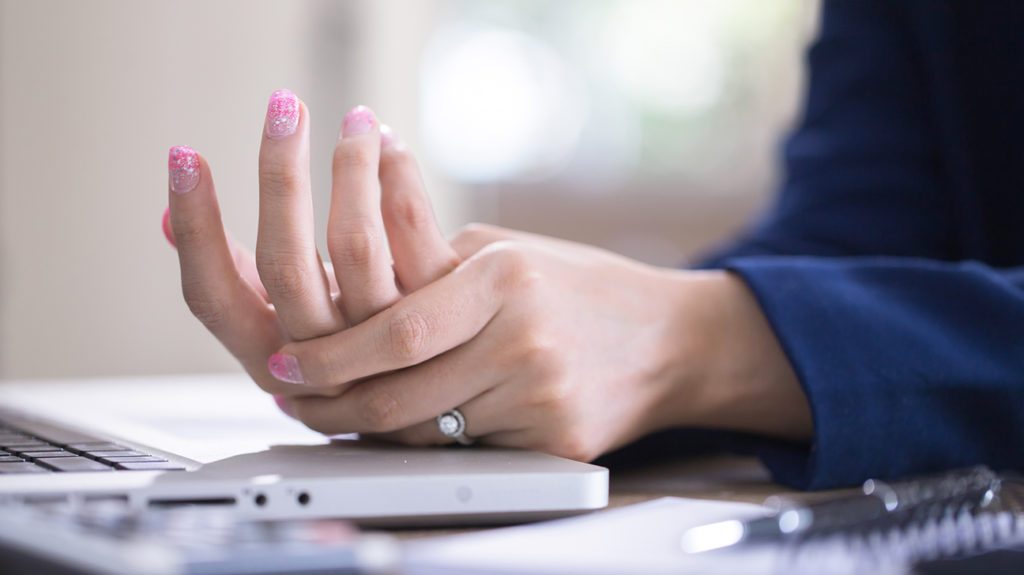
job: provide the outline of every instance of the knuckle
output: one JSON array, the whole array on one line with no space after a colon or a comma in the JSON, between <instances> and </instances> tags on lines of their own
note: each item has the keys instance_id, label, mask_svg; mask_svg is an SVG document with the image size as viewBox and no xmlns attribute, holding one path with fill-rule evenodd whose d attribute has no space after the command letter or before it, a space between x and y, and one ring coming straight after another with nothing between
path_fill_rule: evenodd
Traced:
<instances>
[{"instance_id":1,"label":"knuckle","mask_svg":"<svg viewBox=\"0 0 1024 575\"><path fill-rule=\"evenodd\" d=\"M267 193L279 193L288 194L297 189L302 188L305 184L305 180L300 171L287 163L282 161L265 161L261 164L260 177L261 191Z\"/></svg>"},{"instance_id":2,"label":"knuckle","mask_svg":"<svg viewBox=\"0 0 1024 575\"><path fill-rule=\"evenodd\" d=\"M561 356L558 352L558 347L551 339L536 331L531 332L529 328L526 328L521 345L521 361L528 365L547 368L557 363Z\"/></svg>"},{"instance_id":3,"label":"knuckle","mask_svg":"<svg viewBox=\"0 0 1024 575\"><path fill-rule=\"evenodd\" d=\"M401 413L401 404L395 395L387 391L380 390L372 394L363 405L362 415L368 431L375 433L386 433L398 429L397 423Z\"/></svg>"},{"instance_id":4,"label":"knuckle","mask_svg":"<svg viewBox=\"0 0 1024 575\"><path fill-rule=\"evenodd\" d=\"M535 271L531 251L521 242L513 240L501 240L490 244L478 253L481 264L486 266L491 274L497 289L508 292L524 291L537 287L540 275Z\"/></svg>"},{"instance_id":5,"label":"knuckle","mask_svg":"<svg viewBox=\"0 0 1024 575\"><path fill-rule=\"evenodd\" d=\"M379 248L379 240L378 235L366 228L356 230L334 231L328 234L328 250L335 265L342 267L349 267L366 266L372 261Z\"/></svg>"},{"instance_id":6,"label":"knuckle","mask_svg":"<svg viewBox=\"0 0 1024 575\"><path fill-rule=\"evenodd\" d=\"M555 393L559 394L553 398L541 397L542 400L550 399L559 400L566 394L569 383L564 353L559 353L558 346L551 340L535 335L529 337L517 355L518 357L516 361L522 368L532 374L536 385L541 386L546 396Z\"/></svg>"},{"instance_id":7,"label":"knuckle","mask_svg":"<svg viewBox=\"0 0 1024 575\"><path fill-rule=\"evenodd\" d=\"M196 245L200 245L211 235L205 226L196 223L189 218L179 222L173 229L175 242L179 246Z\"/></svg>"},{"instance_id":8,"label":"knuckle","mask_svg":"<svg viewBox=\"0 0 1024 575\"><path fill-rule=\"evenodd\" d=\"M309 292L310 288L305 266L301 264L276 256L265 256L257 258L257 266L261 280L267 292L276 298L288 301L303 299Z\"/></svg>"},{"instance_id":9,"label":"knuckle","mask_svg":"<svg viewBox=\"0 0 1024 575\"><path fill-rule=\"evenodd\" d=\"M566 378L560 378L555 380L541 381L535 382L529 391L530 397L528 404L539 413L543 413L546 419L560 426L566 426L577 420L579 408L579 400L575 397L576 391L570 381Z\"/></svg>"},{"instance_id":10,"label":"knuckle","mask_svg":"<svg viewBox=\"0 0 1024 575\"><path fill-rule=\"evenodd\" d=\"M369 147L362 145L353 145L343 141L342 144L336 147L333 158L333 163L335 168L343 170L366 170L374 167L376 160L376 152Z\"/></svg>"},{"instance_id":11,"label":"knuckle","mask_svg":"<svg viewBox=\"0 0 1024 575\"><path fill-rule=\"evenodd\" d=\"M418 193L410 192L397 192L389 195L389 205L388 216L399 228L417 230L428 229L428 226L433 225L433 218L425 197Z\"/></svg>"},{"instance_id":12,"label":"knuckle","mask_svg":"<svg viewBox=\"0 0 1024 575\"><path fill-rule=\"evenodd\" d=\"M574 389L571 380L561 375L552 376L546 373L537 379L537 386L533 392L535 402L546 409L553 412L553 416L560 420L570 417L573 404ZM555 368L545 367L544 369L550 372L559 370Z\"/></svg>"},{"instance_id":13,"label":"knuckle","mask_svg":"<svg viewBox=\"0 0 1024 575\"><path fill-rule=\"evenodd\" d=\"M218 329L227 322L229 304L224 300L213 295L202 286L195 283L184 283L183 288L183 296L190 311L200 322L212 331Z\"/></svg>"},{"instance_id":14,"label":"knuckle","mask_svg":"<svg viewBox=\"0 0 1024 575\"><path fill-rule=\"evenodd\" d=\"M386 339L387 351L395 358L401 361L412 363L421 358L430 336L431 328L430 324L424 315L416 311L404 311L389 320L386 332Z\"/></svg>"},{"instance_id":15,"label":"knuckle","mask_svg":"<svg viewBox=\"0 0 1024 575\"><path fill-rule=\"evenodd\" d=\"M549 412L553 420L566 421L573 419L578 389L574 380L570 375L570 370L564 355L553 340L534 336L520 353L520 364L525 372L531 373L530 396L534 406Z\"/></svg>"}]
</instances>

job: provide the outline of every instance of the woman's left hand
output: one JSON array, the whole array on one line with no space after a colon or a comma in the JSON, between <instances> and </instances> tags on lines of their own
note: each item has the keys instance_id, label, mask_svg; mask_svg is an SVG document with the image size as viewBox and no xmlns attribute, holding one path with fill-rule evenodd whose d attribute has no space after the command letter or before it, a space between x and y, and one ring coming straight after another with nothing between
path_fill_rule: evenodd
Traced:
<instances>
[{"instance_id":1,"label":"woman's left hand","mask_svg":"<svg viewBox=\"0 0 1024 575\"><path fill-rule=\"evenodd\" d=\"M296 357L305 385L323 388L361 380L337 398L294 398L293 413L310 427L328 434L356 432L381 434L403 443L422 445L449 441L438 430L434 417L456 407L466 416L466 434L489 444L533 448L585 461L670 423L663 413L677 387L676 372L670 368L688 342L679 331L678 311L687 294L686 283L697 281L677 272L656 269L595 248L488 227L474 226L461 233L452 244L466 259L451 273L413 293L359 325L325 337L286 345L280 352Z\"/></svg>"},{"instance_id":2,"label":"woman's left hand","mask_svg":"<svg viewBox=\"0 0 1024 575\"><path fill-rule=\"evenodd\" d=\"M694 272L657 268L579 244L486 226L470 226L448 244L439 233L412 154L364 108L349 112L336 147L328 244L337 284L328 283L314 247L306 154L306 109L289 93L297 121L287 134L272 133L276 99L271 98L261 156L261 219L256 257L246 256L246 269L256 267L266 294L253 288L243 303L231 295L241 283L219 220L208 169L198 160L198 191L176 190L172 165L171 224L179 242L184 290L194 311L204 302L233 311L207 323L265 389L281 397L281 407L315 430L328 434L360 432L418 446L451 442L437 427L435 417L456 407L466 416L466 434L486 444L530 448L585 461L654 431L675 426L725 427L801 439L810 433L810 414L793 372L751 294L739 279L727 272ZM266 364L259 360L275 345L282 345Z\"/></svg>"}]
</instances>

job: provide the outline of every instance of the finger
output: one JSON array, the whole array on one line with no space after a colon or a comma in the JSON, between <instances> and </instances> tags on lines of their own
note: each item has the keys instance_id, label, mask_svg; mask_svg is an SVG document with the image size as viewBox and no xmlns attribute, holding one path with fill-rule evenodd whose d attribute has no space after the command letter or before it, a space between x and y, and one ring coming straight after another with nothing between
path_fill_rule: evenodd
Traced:
<instances>
[{"instance_id":1,"label":"finger","mask_svg":"<svg viewBox=\"0 0 1024 575\"><path fill-rule=\"evenodd\" d=\"M405 145L386 125L381 125L381 155L379 177L382 193L381 210L398 280L405 292L412 292L446 274L456 267L460 259L440 231L416 161Z\"/></svg>"},{"instance_id":2,"label":"finger","mask_svg":"<svg viewBox=\"0 0 1024 575\"><path fill-rule=\"evenodd\" d=\"M351 328L325 337L288 344L272 357L273 372L284 380L316 387L333 386L421 363L464 343L476 336L498 311L504 299L500 287L504 280L500 258L472 258L450 274L402 299L392 307Z\"/></svg>"},{"instance_id":3,"label":"finger","mask_svg":"<svg viewBox=\"0 0 1024 575\"><path fill-rule=\"evenodd\" d=\"M284 89L273 93L269 101L259 160L260 204L256 260L259 276L290 339L301 340L325 335L345 328L343 318L331 298L329 286L315 244L313 209L309 176L308 111L293 93Z\"/></svg>"},{"instance_id":4,"label":"finger","mask_svg":"<svg viewBox=\"0 0 1024 575\"><path fill-rule=\"evenodd\" d=\"M396 284L381 214L380 185L378 179L378 168L380 157L380 136L376 117L369 108L358 106L346 114L333 157L333 175L332 196L328 228L328 247L338 284L345 297L343 304L344 316L350 324L358 324L398 300L399 294Z\"/></svg>"},{"instance_id":5,"label":"finger","mask_svg":"<svg viewBox=\"0 0 1024 575\"><path fill-rule=\"evenodd\" d=\"M236 267L239 273L262 298L269 303L265 288L259 278L253 254L229 235L227 235L227 241ZM177 247L172 226L170 220L170 205L165 210L162 221L162 229L165 237L172 247Z\"/></svg>"},{"instance_id":6,"label":"finger","mask_svg":"<svg viewBox=\"0 0 1024 575\"><path fill-rule=\"evenodd\" d=\"M275 403L281 412L291 418L295 419L293 404L295 400L286 396L280 395L274 395L273 398Z\"/></svg>"},{"instance_id":7,"label":"finger","mask_svg":"<svg viewBox=\"0 0 1024 575\"><path fill-rule=\"evenodd\" d=\"M265 357L283 343L274 314L259 294L238 273L223 227L210 171L204 160L189 147L171 148L169 160L169 226L172 230L178 250L182 287L186 302L194 314L240 362L258 384L266 390L289 390L289 386L276 380L266 368Z\"/></svg>"},{"instance_id":8,"label":"finger","mask_svg":"<svg viewBox=\"0 0 1024 575\"><path fill-rule=\"evenodd\" d=\"M433 418L443 412L465 403L498 384L504 376L498 371L481 364L481 359L493 356L482 336L462 346L420 365L358 382L338 398L327 400L320 399L296 403L295 414L309 427L328 434L357 433L383 433L396 431Z\"/></svg>"},{"instance_id":9,"label":"finger","mask_svg":"<svg viewBox=\"0 0 1024 575\"><path fill-rule=\"evenodd\" d=\"M456 408L462 413L466 423L464 435L475 441L482 441L494 434L520 430L526 428L528 424L523 420L527 410L517 407L517 402L510 395L512 385L500 384L467 401L438 410L434 415L414 425L392 432L372 434L373 438L415 446L440 445L455 443L454 439L443 434L438 427L437 416Z\"/></svg>"},{"instance_id":10,"label":"finger","mask_svg":"<svg viewBox=\"0 0 1024 575\"><path fill-rule=\"evenodd\" d=\"M518 239L515 232L501 227L484 224L475 223L467 226L460 230L450 243L451 246L459 258L466 259L478 252L483 248L495 242L513 239Z\"/></svg>"},{"instance_id":11,"label":"finger","mask_svg":"<svg viewBox=\"0 0 1024 575\"><path fill-rule=\"evenodd\" d=\"M535 449L539 444L536 434L533 430L512 430L510 431L503 431L490 434L479 439L479 443L490 446L523 449Z\"/></svg>"}]
</instances>

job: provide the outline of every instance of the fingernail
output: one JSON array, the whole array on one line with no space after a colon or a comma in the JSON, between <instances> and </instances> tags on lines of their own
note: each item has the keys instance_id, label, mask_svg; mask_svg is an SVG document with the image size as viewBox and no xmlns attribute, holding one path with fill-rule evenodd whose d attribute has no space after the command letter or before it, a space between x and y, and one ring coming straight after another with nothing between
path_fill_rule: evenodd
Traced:
<instances>
[{"instance_id":1,"label":"fingernail","mask_svg":"<svg viewBox=\"0 0 1024 575\"><path fill-rule=\"evenodd\" d=\"M170 224L170 214L169 207L167 207L163 215L162 220L162 229L166 239L170 243L172 247L176 247L175 238L174 240L173 231Z\"/></svg>"},{"instance_id":2,"label":"fingernail","mask_svg":"<svg viewBox=\"0 0 1024 575\"><path fill-rule=\"evenodd\" d=\"M397 136L389 125L381 124L380 126L381 142L382 149L387 150L398 150L403 149L405 145L401 138Z\"/></svg>"},{"instance_id":3,"label":"fingernail","mask_svg":"<svg viewBox=\"0 0 1024 575\"><path fill-rule=\"evenodd\" d=\"M199 179L199 163L198 156L192 148L185 146L175 146L170 149L168 165L171 191L181 194L188 192L194 189Z\"/></svg>"},{"instance_id":4,"label":"fingernail","mask_svg":"<svg viewBox=\"0 0 1024 575\"><path fill-rule=\"evenodd\" d=\"M342 132L343 137L355 136L370 132L378 124L375 114L370 108L360 105L349 111L345 116L343 121Z\"/></svg>"},{"instance_id":5,"label":"fingernail","mask_svg":"<svg viewBox=\"0 0 1024 575\"><path fill-rule=\"evenodd\" d=\"M296 357L288 354L275 353L271 355L268 361L268 368L272 375L277 379L284 382L299 384L305 383Z\"/></svg>"},{"instance_id":6,"label":"fingernail","mask_svg":"<svg viewBox=\"0 0 1024 575\"><path fill-rule=\"evenodd\" d=\"M290 417L295 418L294 413L292 408L291 403L287 398L282 396L274 395L273 397L275 402L281 411Z\"/></svg>"},{"instance_id":7,"label":"fingernail","mask_svg":"<svg viewBox=\"0 0 1024 575\"><path fill-rule=\"evenodd\" d=\"M298 99L294 93L286 89L273 92L268 103L266 122L267 135L272 138L281 138L294 134L298 125L299 115Z\"/></svg>"}]
</instances>

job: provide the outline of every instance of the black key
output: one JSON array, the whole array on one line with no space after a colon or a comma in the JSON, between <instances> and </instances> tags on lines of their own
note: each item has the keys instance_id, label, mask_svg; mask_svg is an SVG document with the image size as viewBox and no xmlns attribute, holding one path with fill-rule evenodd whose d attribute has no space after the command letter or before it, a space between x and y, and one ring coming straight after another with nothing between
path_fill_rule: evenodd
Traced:
<instances>
[{"instance_id":1,"label":"black key","mask_svg":"<svg viewBox=\"0 0 1024 575\"><path fill-rule=\"evenodd\" d=\"M63 451L60 447L45 444L41 445L12 447L7 450L14 454L19 455L28 453L51 452L58 452Z\"/></svg>"},{"instance_id":2,"label":"black key","mask_svg":"<svg viewBox=\"0 0 1024 575\"><path fill-rule=\"evenodd\" d=\"M27 429L37 437L52 443L64 445L76 443L94 443L103 442L99 438L69 430L47 427L43 428L41 426L37 428Z\"/></svg>"},{"instance_id":3,"label":"black key","mask_svg":"<svg viewBox=\"0 0 1024 575\"><path fill-rule=\"evenodd\" d=\"M116 464L120 469L129 470L184 470L184 466L169 462L120 462Z\"/></svg>"},{"instance_id":4,"label":"black key","mask_svg":"<svg viewBox=\"0 0 1024 575\"><path fill-rule=\"evenodd\" d=\"M11 433L30 435L36 438L57 444L96 442L104 441L94 436L81 433L63 427L51 425L40 421L21 420L14 423L9 423L4 426L14 430Z\"/></svg>"},{"instance_id":5,"label":"black key","mask_svg":"<svg viewBox=\"0 0 1024 575\"><path fill-rule=\"evenodd\" d=\"M12 455L8 455L0 455L0 462L19 462L24 460L20 457Z\"/></svg>"},{"instance_id":6,"label":"black key","mask_svg":"<svg viewBox=\"0 0 1024 575\"><path fill-rule=\"evenodd\" d=\"M49 451L45 452L24 452L20 455L33 459L47 459L54 458L77 457L77 455L71 452L65 451Z\"/></svg>"},{"instance_id":7,"label":"black key","mask_svg":"<svg viewBox=\"0 0 1024 575\"><path fill-rule=\"evenodd\" d=\"M131 450L126 450L112 451L110 450L96 451L89 450L84 452L86 454L91 457L96 457L100 458L121 456L136 457L148 456L149 454Z\"/></svg>"},{"instance_id":8,"label":"black key","mask_svg":"<svg viewBox=\"0 0 1024 575\"><path fill-rule=\"evenodd\" d=\"M69 444L67 447L75 451L85 452L94 451L129 451L130 448L113 443L107 442L89 442L87 443L77 443Z\"/></svg>"},{"instance_id":9,"label":"black key","mask_svg":"<svg viewBox=\"0 0 1024 575\"><path fill-rule=\"evenodd\" d=\"M13 474L36 473L47 472L48 470L30 462L0 462L0 474Z\"/></svg>"},{"instance_id":10,"label":"black key","mask_svg":"<svg viewBox=\"0 0 1024 575\"><path fill-rule=\"evenodd\" d=\"M146 455L144 456L112 456L102 457L102 461L110 463L129 462L166 462L167 460L159 457Z\"/></svg>"},{"instance_id":11,"label":"black key","mask_svg":"<svg viewBox=\"0 0 1024 575\"><path fill-rule=\"evenodd\" d=\"M27 438L25 439L0 443L0 447L10 450L13 448L39 446L46 447L50 444L36 439Z\"/></svg>"},{"instance_id":12,"label":"black key","mask_svg":"<svg viewBox=\"0 0 1024 575\"><path fill-rule=\"evenodd\" d=\"M42 459L38 461L39 464L57 471L71 472L90 471L110 471L113 469L107 465L97 461L82 457L76 457L62 458Z\"/></svg>"}]
</instances>

